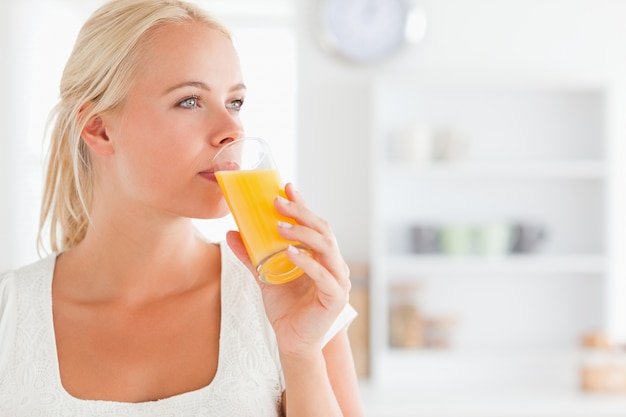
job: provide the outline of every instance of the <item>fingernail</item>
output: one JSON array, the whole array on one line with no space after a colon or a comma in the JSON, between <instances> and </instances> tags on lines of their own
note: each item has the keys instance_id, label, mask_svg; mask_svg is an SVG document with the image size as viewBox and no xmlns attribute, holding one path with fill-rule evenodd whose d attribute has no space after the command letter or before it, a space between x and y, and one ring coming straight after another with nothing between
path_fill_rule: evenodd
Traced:
<instances>
[{"instance_id":1,"label":"fingernail","mask_svg":"<svg viewBox=\"0 0 626 417\"><path fill-rule=\"evenodd\" d=\"M284 228L289 228L293 227L293 224L286 222L282 221L278 221L278 226Z\"/></svg>"},{"instance_id":2,"label":"fingernail","mask_svg":"<svg viewBox=\"0 0 626 417\"><path fill-rule=\"evenodd\" d=\"M296 254L300 253L300 250L296 247L293 245L288 245L288 246L287 250L292 253Z\"/></svg>"},{"instance_id":3,"label":"fingernail","mask_svg":"<svg viewBox=\"0 0 626 417\"><path fill-rule=\"evenodd\" d=\"M281 196L278 196L277 198L279 203L285 205L289 204L291 202L285 198Z\"/></svg>"}]
</instances>

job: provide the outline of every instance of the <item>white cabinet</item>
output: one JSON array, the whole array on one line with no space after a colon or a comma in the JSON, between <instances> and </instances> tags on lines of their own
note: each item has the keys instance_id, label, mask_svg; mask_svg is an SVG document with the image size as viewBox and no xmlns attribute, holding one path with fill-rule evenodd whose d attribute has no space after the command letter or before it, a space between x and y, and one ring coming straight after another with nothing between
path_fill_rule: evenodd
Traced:
<instances>
[{"instance_id":1,"label":"white cabinet","mask_svg":"<svg viewBox=\"0 0 626 417\"><path fill-rule=\"evenodd\" d=\"M612 237L624 226L616 224L611 206L615 184L610 164L615 162L609 151L610 116L615 116L613 94L606 85L591 82L554 80L448 79L406 74L377 80L371 90L372 217L371 222L371 383L381 388L408 387L506 388L539 387L576 390L578 385L579 346L582 334L607 328L607 292L615 271L611 271ZM408 349L390 343L397 290L405 300L409 293L418 313L421 332ZM532 248L512 249L521 224L544 235ZM432 233L425 243L416 237L426 232Z\"/></svg>"}]
</instances>

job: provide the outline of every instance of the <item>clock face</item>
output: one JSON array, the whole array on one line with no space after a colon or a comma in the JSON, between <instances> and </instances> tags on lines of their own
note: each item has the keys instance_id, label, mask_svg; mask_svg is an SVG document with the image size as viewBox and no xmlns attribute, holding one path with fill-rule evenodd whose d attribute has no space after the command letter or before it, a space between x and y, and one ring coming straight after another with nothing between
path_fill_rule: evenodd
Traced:
<instances>
[{"instance_id":1,"label":"clock face","mask_svg":"<svg viewBox=\"0 0 626 417\"><path fill-rule=\"evenodd\" d=\"M402 46L405 40L405 31L407 22L408 8L405 0L322 0L320 5L319 16L324 46L329 47L336 52L352 61L366 63L380 60L388 56Z\"/></svg>"}]
</instances>

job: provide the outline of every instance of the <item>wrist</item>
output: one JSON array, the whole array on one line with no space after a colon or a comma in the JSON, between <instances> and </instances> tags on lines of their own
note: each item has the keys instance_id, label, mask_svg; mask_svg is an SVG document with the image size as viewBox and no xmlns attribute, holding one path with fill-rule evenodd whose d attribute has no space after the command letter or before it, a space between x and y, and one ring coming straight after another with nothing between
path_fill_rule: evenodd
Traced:
<instances>
[{"instance_id":1,"label":"wrist","mask_svg":"<svg viewBox=\"0 0 626 417\"><path fill-rule=\"evenodd\" d=\"M322 340L303 340L293 335L289 335L283 338L277 337L277 344L280 357L286 360L309 360L317 356L322 354Z\"/></svg>"},{"instance_id":2,"label":"wrist","mask_svg":"<svg viewBox=\"0 0 626 417\"><path fill-rule=\"evenodd\" d=\"M309 350L287 351L279 350L280 359L283 366L306 367L325 365L325 360L321 348L312 348Z\"/></svg>"},{"instance_id":3,"label":"wrist","mask_svg":"<svg viewBox=\"0 0 626 417\"><path fill-rule=\"evenodd\" d=\"M279 353L281 365L286 382L290 382L301 381L301 378L307 376L312 379L309 382L318 378L325 379L327 378L326 360L321 350L316 352L300 353L295 355L293 354Z\"/></svg>"},{"instance_id":4,"label":"wrist","mask_svg":"<svg viewBox=\"0 0 626 417\"><path fill-rule=\"evenodd\" d=\"M287 415L308 416L341 416L341 411L331 384L326 366L326 360L320 348L315 352L292 354L281 353L280 358L285 380L285 389L287 394L286 407Z\"/></svg>"}]
</instances>

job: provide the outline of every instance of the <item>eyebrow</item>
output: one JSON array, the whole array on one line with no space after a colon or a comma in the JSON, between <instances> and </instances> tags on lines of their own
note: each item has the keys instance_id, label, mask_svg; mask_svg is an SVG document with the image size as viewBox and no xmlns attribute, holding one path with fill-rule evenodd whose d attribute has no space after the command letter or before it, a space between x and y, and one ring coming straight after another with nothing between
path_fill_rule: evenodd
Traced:
<instances>
[{"instance_id":1,"label":"eyebrow","mask_svg":"<svg viewBox=\"0 0 626 417\"><path fill-rule=\"evenodd\" d=\"M207 91L211 91L211 88L205 83L201 81L184 81L168 88L164 93L164 95L181 88L186 87L194 87L202 89ZM246 86L242 83L237 83L228 90L231 91L247 90Z\"/></svg>"}]
</instances>

